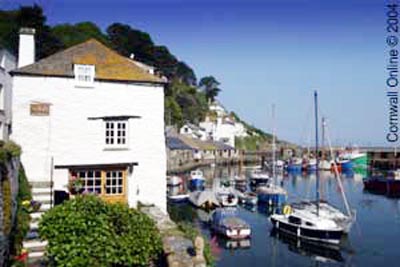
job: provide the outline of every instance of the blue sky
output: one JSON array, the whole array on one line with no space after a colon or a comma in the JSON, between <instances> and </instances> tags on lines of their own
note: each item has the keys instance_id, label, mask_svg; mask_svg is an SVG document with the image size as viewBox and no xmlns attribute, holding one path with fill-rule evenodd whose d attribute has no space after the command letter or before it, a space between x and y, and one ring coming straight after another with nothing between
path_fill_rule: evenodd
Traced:
<instances>
[{"instance_id":1,"label":"blue sky","mask_svg":"<svg viewBox=\"0 0 400 267\"><path fill-rule=\"evenodd\" d=\"M321 112L328 118L331 140L338 144L377 145L387 145L385 138L387 124L387 105L385 97L385 66L387 58L385 43L385 2L377 0L343 0L339 1L293 0L131 0L96 1L70 0L61 1L41 0L36 2L43 6L50 24L93 21L104 29L113 22L122 22L150 33L156 43L168 46L173 53L193 67L198 77L213 74L221 83L222 92L219 98L228 109L236 111L243 119L267 131L272 128L270 114L272 102L276 104L277 130L281 138L302 144L306 143L312 131L312 100L313 90L319 90ZM26 4L34 1L0 0L1 8L12 8L20 3Z\"/></svg>"}]
</instances>

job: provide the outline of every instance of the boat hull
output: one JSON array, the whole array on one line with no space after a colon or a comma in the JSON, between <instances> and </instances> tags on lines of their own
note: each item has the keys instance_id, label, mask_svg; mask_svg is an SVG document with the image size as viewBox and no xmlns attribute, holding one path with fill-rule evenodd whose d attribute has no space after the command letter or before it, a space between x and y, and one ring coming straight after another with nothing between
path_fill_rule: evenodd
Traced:
<instances>
[{"instance_id":1,"label":"boat hull","mask_svg":"<svg viewBox=\"0 0 400 267\"><path fill-rule=\"evenodd\" d=\"M278 220L272 217L271 218L271 223L273 224L274 228L278 230L297 237L297 238L301 238L307 240L319 242L324 242L334 244L339 244L345 232L341 230L329 230L309 229L293 224Z\"/></svg>"},{"instance_id":2,"label":"boat hull","mask_svg":"<svg viewBox=\"0 0 400 267\"><path fill-rule=\"evenodd\" d=\"M353 167L353 162L349 160L350 161L344 161L340 163L341 167L342 172L343 171L347 170L351 170Z\"/></svg>"},{"instance_id":3,"label":"boat hull","mask_svg":"<svg viewBox=\"0 0 400 267\"><path fill-rule=\"evenodd\" d=\"M302 165L300 164L289 164L287 167L287 171L290 172L301 172L302 168Z\"/></svg>"},{"instance_id":4,"label":"boat hull","mask_svg":"<svg viewBox=\"0 0 400 267\"><path fill-rule=\"evenodd\" d=\"M380 178L370 178L364 179L363 184L364 182L364 189L373 193L382 194L395 197L400 197L400 180L391 179L387 179L383 177L378 177Z\"/></svg>"},{"instance_id":5,"label":"boat hull","mask_svg":"<svg viewBox=\"0 0 400 267\"><path fill-rule=\"evenodd\" d=\"M267 203L267 204L280 206L285 204L287 199L287 195L286 194L276 193L260 193L258 196L258 202Z\"/></svg>"},{"instance_id":6,"label":"boat hull","mask_svg":"<svg viewBox=\"0 0 400 267\"><path fill-rule=\"evenodd\" d=\"M190 179L189 184L190 182L190 187L193 188L200 188L204 186L205 182L205 180L203 179Z\"/></svg>"}]
</instances>

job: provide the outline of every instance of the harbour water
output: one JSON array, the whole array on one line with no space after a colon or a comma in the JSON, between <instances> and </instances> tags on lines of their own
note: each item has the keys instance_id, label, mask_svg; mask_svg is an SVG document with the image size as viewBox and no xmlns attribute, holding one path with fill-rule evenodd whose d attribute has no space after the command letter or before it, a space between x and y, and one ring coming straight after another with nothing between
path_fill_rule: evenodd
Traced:
<instances>
[{"instance_id":1,"label":"harbour water","mask_svg":"<svg viewBox=\"0 0 400 267\"><path fill-rule=\"evenodd\" d=\"M400 266L398 245L400 241L400 199L390 198L385 196L372 194L364 191L362 180L365 173L351 173L341 174L341 178L351 208L357 210L357 220L351 231L339 248L327 248L294 239L272 231L272 226L268 218L271 211L267 206L258 206L252 209L247 207L238 206L239 216L248 222L252 229L252 236L250 240L232 242L216 236L210 232L208 219L209 215L204 211L193 208L189 203L169 204L169 213L174 220L190 222L200 229L210 239L212 251L216 259L216 266L221 267L244 266L260 267L271 266L378 266ZM311 200L315 199L315 174L307 174L299 173L295 175L283 174L281 178L284 187L289 195L288 202L295 202L306 199ZM337 180L331 172L321 172L321 196L344 211L344 206L340 193ZM240 172L237 167L217 167L215 168L202 168L206 180L209 187L215 177L222 178L232 177Z\"/></svg>"}]
</instances>

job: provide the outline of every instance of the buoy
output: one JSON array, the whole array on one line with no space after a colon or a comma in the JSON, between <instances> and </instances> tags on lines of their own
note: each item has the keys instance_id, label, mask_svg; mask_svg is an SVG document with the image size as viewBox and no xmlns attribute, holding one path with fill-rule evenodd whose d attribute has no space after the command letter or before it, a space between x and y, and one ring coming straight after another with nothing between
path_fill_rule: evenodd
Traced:
<instances>
[{"instance_id":1,"label":"buoy","mask_svg":"<svg viewBox=\"0 0 400 267\"><path fill-rule=\"evenodd\" d=\"M284 214L287 215L292 213L292 209L290 205L285 205L283 211Z\"/></svg>"}]
</instances>

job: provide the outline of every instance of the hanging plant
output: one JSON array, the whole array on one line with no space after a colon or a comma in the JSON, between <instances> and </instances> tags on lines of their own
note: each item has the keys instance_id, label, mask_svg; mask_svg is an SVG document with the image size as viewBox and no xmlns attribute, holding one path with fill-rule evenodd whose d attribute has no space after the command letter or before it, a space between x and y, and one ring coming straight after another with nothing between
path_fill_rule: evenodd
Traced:
<instances>
[{"instance_id":1,"label":"hanging plant","mask_svg":"<svg viewBox=\"0 0 400 267\"><path fill-rule=\"evenodd\" d=\"M68 189L71 195L81 194L84 190L84 184L82 179L74 175L70 178L68 185Z\"/></svg>"}]
</instances>

